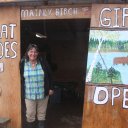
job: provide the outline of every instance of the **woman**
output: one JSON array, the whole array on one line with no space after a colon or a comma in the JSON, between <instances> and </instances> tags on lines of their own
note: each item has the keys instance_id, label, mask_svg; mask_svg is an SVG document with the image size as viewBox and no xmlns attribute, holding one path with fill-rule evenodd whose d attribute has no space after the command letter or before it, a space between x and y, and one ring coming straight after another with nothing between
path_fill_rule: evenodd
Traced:
<instances>
[{"instance_id":1,"label":"woman","mask_svg":"<svg viewBox=\"0 0 128 128\"><path fill-rule=\"evenodd\" d=\"M26 52L25 56L21 61L20 66L21 76L22 88L24 92L21 93L24 94L26 107L26 115L28 124L27 128L34 128L34 126L36 118L37 116L38 123L38 127L36 128L44 128L44 124L46 113L47 106L48 102L49 95L52 95L53 93L53 89L51 79L51 73L49 69L48 65L45 59L40 57L39 54L39 50L36 44L30 44Z\"/></svg>"}]
</instances>

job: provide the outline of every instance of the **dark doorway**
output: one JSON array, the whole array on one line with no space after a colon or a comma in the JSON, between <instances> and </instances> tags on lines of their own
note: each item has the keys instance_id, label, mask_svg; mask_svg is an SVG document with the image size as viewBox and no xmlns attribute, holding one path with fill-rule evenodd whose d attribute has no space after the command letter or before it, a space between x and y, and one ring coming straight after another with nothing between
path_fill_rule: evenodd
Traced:
<instances>
[{"instance_id":1,"label":"dark doorway","mask_svg":"<svg viewBox=\"0 0 128 128\"><path fill-rule=\"evenodd\" d=\"M86 72L86 65L88 49L89 28L90 26L90 19L79 19L67 20L62 19L64 20L37 20L25 21L21 21L21 58L24 54L27 47L29 43L35 43L39 46L41 53L42 56L45 55L47 59L52 70L53 76L53 83L55 88L55 92L53 96L50 97L47 112L47 121L46 119L47 128L81 128L82 126L83 103L84 97L85 76ZM23 104L22 109L22 118L23 128L25 128L25 108Z\"/></svg>"}]
</instances>

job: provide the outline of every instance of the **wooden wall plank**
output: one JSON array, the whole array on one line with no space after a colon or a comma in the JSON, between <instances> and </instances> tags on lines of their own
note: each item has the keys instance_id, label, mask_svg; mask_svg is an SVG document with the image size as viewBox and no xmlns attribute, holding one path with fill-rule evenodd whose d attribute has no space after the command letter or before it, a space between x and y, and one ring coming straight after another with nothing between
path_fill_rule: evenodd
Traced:
<instances>
[{"instance_id":1,"label":"wooden wall plank","mask_svg":"<svg viewBox=\"0 0 128 128\"><path fill-rule=\"evenodd\" d=\"M100 84L92 83L86 83L85 88L84 108L83 117L83 121L82 128L123 128L127 126L128 102L127 104L128 90L128 86L124 84L121 85L117 84L111 84L103 83L105 84L98 83ZM113 30L118 32L119 31L126 30L128 27L128 5L126 4L94 4L93 6L92 4L91 21L91 29L96 30L102 30L107 31L107 30L111 31ZM108 39L105 38L104 34L103 37L101 35L101 39L104 39L109 40L109 38L111 39L108 35ZM92 36L91 39L95 35L90 35ZM106 51L107 53L107 47L106 49L105 53ZM98 89L101 91L96 91ZM104 59L106 62L105 58Z\"/></svg>"},{"instance_id":2,"label":"wooden wall plank","mask_svg":"<svg viewBox=\"0 0 128 128\"><path fill-rule=\"evenodd\" d=\"M16 128L21 128L21 109L20 84L19 64L20 56L20 8L16 7L1 7L0 10L0 59L1 57L0 63L3 63L4 67L3 72L0 72L0 86L1 90L0 101L0 117L7 117L11 118L11 127Z\"/></svg>"},{"instance_id":3,"label":"wooden wall plank","mask_svg":"<svg viewBox=\"0 0 128 128\"><path fill-rule=\"evenodd\" d=\"M95 104L94 101L95 90L98 86L94 85L86 85L85 88L85 93L84 108L83 119L83 123L82 128L123 128L127 126L127 119L128 109L124 108L123 109L124 93L124 89L128 89L128 87L126 86L121 86L123 85L117 86L109 86L111 85L101 86L104 87L108 90L109 97L107 103L99 105L100 104ZM114 104L112 107L112 89L114 88L118 88L120 91L120 95L116 98L114 98ZM99 96L100 100L103 100L105 97L105 95L100 93ZM115 94L118 94L118 91L115 91Z\"/></svg>"},{"instance_id":4,"label":"wooden wall plank","mask_svg":"<svg viewBox=\"0 0 128 128\"><path fill-rule=\"evenodd\" d=\"M128 4L101 4L102 5L98 4L93 4L92 8L91 17L91 27L94 28L92 27L108 28L126 28L124 29L128 28Z\"/></svg>"}]
</instances>

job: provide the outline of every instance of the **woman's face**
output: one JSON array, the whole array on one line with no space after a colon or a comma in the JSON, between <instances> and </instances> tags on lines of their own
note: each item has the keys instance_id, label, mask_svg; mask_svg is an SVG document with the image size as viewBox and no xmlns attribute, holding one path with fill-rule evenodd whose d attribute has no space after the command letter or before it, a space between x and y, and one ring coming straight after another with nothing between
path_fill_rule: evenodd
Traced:
<instances>
[{"instance_id":1,"label":"woman's face","mask_svg":"<svg viewBox=\"0 0 128 128\"><path fill-rule=\"evenodd\" d=\"M35 48L33 48L28 51L28 56L30 61L33 61L37 60L38 53Z\"/></svg>"}]
</instances>

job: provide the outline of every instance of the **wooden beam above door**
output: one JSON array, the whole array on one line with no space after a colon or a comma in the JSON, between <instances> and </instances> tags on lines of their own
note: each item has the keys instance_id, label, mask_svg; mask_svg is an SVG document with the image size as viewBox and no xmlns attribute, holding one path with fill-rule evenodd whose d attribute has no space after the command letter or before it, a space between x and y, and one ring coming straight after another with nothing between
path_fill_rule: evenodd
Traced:
<instances>
[{"instance_id":1,"label":"wooden beam above door","mask_svg":"<svg viewBox=\"0 0 128 128\"><path fill-rule=\"evenodd\" d=\"M75 19L90 18L91 16L91 6L89 5L79 6L81 5L76 6L72 5L73 6L66 5L64 6L45 6L29 7L22 7L21 10L21 20L32 20L47 19Z\"/></svg>"}]
</instances>

